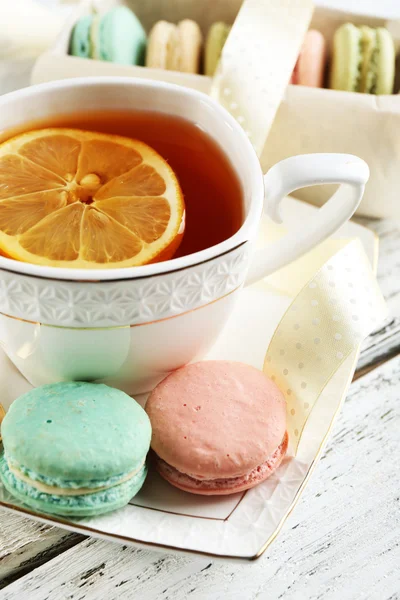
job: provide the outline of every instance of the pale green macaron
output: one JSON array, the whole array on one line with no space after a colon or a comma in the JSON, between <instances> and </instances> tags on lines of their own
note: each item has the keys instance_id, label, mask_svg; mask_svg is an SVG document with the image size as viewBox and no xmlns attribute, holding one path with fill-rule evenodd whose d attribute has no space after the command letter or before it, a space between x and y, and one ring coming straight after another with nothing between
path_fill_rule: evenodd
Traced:
<instances>
[{"instance_id":1,"label":"pale green macaron","mask_svg":"<svg viewBox=\"0 0 400 600\"><path fill-rule=\"evenodd\" d=\"M204 69L205 75L212 77L215 73L222 51L231 29L231 27L223 22L216 22L211 27L208 33L205 47L204 64Z\"/></svg>"},{"instance_id":2,"label":"pale green macaron","mask_svg":"<svg viewBox=\"0 0 400 600\"><path fill-rule=\"evenodd\" d=\"M137 402L122 392L100 384L71 382L44 386L34 389L20 397L12 404L1 425L4 448L4 455L0 460L0 477L6 489L22 503L38 512L64 516L79 517L98 515L124 506L140 490L147 473L145 462L151 439L151 425L146 413Z\"/></svg>"},{"instance_id":3,"label":"pale green macaron","mask_svg":"<svg viewBox=\"0 0 400 600\"><path fill-rule=\"evenodd\" d=\"M358 26L348 23L343 25L336 31L333 41L332 63L330 77L330 88L340 90L374 94L391 94L393 89L395 70L395 53L393 40L388 30L384 28L373 28L366 26Z\"/></svg>"}]
</instances>

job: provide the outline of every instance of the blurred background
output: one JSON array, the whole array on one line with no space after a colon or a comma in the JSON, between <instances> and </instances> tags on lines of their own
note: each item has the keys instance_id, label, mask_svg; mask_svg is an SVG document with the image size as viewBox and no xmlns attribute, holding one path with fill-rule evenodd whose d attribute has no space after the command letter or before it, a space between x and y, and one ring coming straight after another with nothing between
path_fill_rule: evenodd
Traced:
<instances>
[{"instance_id":1,"label":"blurred background","mask_svg":"<svg viewBox=\"0 0 400 600\"><path fill-rule=\"evenodd\" d=\"M40 54L53 44L65 21L80 0L0 0L0 94L29 85L31 70L35 60ZM400 0L315 0L315 4L345 10L390 18L400 18ZM148 3L152 0L142 0Z\"/></svg>"}]
</instances>

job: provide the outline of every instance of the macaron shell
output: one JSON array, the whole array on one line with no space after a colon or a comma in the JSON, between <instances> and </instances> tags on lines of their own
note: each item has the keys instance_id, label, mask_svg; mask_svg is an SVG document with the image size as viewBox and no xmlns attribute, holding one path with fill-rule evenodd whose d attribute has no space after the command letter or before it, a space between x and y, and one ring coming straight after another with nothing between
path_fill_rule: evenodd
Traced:
<instances>
[{"instance_id":1,"label":"macaron shell","mask_svg":"<svg viewBox=\"0 0 400 600\"><path fill-rule=\"evenodd\" d=\"M324 36L318 30L309 30L306 34L298 61L296 72L297 76L296 84L312 87L323 87L325 66L326 62L326 44Z\"/></svg>"},{"instance_id":2,"label":"macaron shell","mask_svg":"<svg viewBox=\"0 0 400 600\"><path fill-rule=\"evenodd\" d=\"M199 26L192 20L187 19L182 21L177 25L164 21L160 21L155 24L150 32L146 58L146 66L148 67L164 69L189 73L199 73L202 42L202 35Z\"/></svg>"},{"instance_id":3,"label":"macaron shell","mask_svg":"<svg viewBox=\"0 0 400 600\"><path fill-rule=\"evenodd\" d=\"M200 69L200 60L202 44L203 40L201 31L197 23L189 19L185 19L179 23L177 27L178 31L180 52L178 69L180 72L191 73L199 73Z\"/></svg>"},{"instance_id":4,"label":"macaron shell","mask_svg":"<svg viewBox=\"0 0 400 600\"><path fill-rule=\"evenodd\" d=\"M117 6L100 17L97 33L97 41L95 44L98 59L115 63L127 65L143 65L144 61L146 45L146 34L140 22L131 10L124 6Z\"/></svg>"},{"instance_id":5,"label":"macaron shell","mask_svg":"<svg viewBox=\"0 0 400 600\"><path fill-rule=\"evenodd\" d=\"M178 54L179 40L178 31L176 26L166 21L158 21L150 31L146 55L146 67L171 70L178 70L179 58Z\"/></svg>"},{"instance_id":6,"label":"macaron shell","mask_svg":"<svg viewBox=\"0 0 400 600\"><path fill-rule=\"evenodd\" d=\"M284 438L280 445L269 459L246 475L230 479L202 480L196 480L189 476L181 473L157 457L156 460L156 467L161 476L174 486L186 492L202 495L227 495L245 491L254 487L272 475L280 465L286 453L288 444L288 436L286 432Z\"/></svg>"},{"instance_id":7,"label":"macaron shell","mask_svg":"<svg viewBox=\"0 0 400 600\"><path fill-rule=\"evenodd\" d=\"M43 386L30 391L13 402L1 426L6 457L16 466L26 468L30 477L42 476L47 484L62 487L66 485L72 487L77 482L83 487L93 487L93 481L104 483L134 470L141 465L148 451L151 435L151 427L147 415L137 402L124 393L100 384L69 382Z\"/></svg>"},{"instance_id":8,"label":"macaron shell","mask_svg":"<svg viewBox=\"0 0 400 600\"><path fill-rule=\"evenodd\" d=\"M93 19L91 15L80 18L74 27L71 36L69 53L73 56L83 58L91 58L91 30Z\"/></svg>"},{"instance_id":9,"label":"macaron shell","mask_svg":"<svg viewBox=\"0 0 400 600\"><path fill-rule=\"evenodd\" d=\"M392 94L393 90L395 73L395 51L392 37L388 30L384 28L377 28L376 33L377 54L376 63L377 80L376 83L375 94L381 95L384 94Z\"/></svg>"},{"instance_id":10,"label":"macaron shell","mask_svg":"<svg viewBox=\"0 0 400 600\"><path fill-rule=\"evenodd\" d=\"M286 430L286 401L276 385L261 372L249 365L227 361L205 361L184 367L173 373L157 386L150 396L146 406L153 428L152 447L159 457L179 471L200 479L232 478L244 475L264 462L281 443Z\"/></svg>"},{"instance_id":11,"label":"macaron shell","mask_svg":"<svg viewBox=\"0 0 400 600\"><path fill-rule=\"evenodd\" d=\"M204 67L205 75L212 77L214 75L224 46L231 29L231 27L223 22L216 22L211 27L208 33L205 49L205 54Z\"/></svg>"},{"instance_id":12,"label":"macaron shell","mask_svg":"<svg viewBox=\"0 0 400 600\"><path fill-rule=\"evenodd\" d=\"M16 478L9 469L6 461L3 456L0 460L0 477L6 489L21 502L38 512L62 516L79 517L95 516L109 512L125 506L138 492L142 486L146 477L147 471L146 466L128 481L103 491L77 496L58 496L41 492L32 486Z\"/></svg>"},{"instance_id":13,"label":"macaron shell","mask_svg":"<svg viewBox=\"0 0 400 600\"><path fill-rule=\"evenodd\" d=\"M338 28L333 39L333 49L331 70L330 77L330 89L349 91L357 91L359 82L361 65L362 59L360 45L361 37L361 33L359 29L351 23L347 23Z\"/></svg>"}]
</instances>

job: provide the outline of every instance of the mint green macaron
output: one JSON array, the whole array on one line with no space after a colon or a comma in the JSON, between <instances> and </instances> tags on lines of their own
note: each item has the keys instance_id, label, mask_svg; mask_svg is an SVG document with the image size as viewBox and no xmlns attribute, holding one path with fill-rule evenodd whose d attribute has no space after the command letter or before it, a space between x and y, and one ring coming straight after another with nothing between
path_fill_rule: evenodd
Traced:
<instances>
[{"instance_id":1,"label":"mint green macaron","mask_svg":"<svg viewBox=\"0 0 400 600\"><path fill-rule=\"evenodd\" d=\"M133 12L125 6L118 6L102 15L95 16L92 28L92 58L105 61L126 65L144 65L146 45L146 34L141 24Z\"/></svg>"},{"instance_id":2,"label":"mint green macaron","mask_svg":"<svg viewBox=\"0 0 400 600\"><path fill-rule=\"evenodd\" d=\"M99 60L125 65L144 65L147 37L144 29L134 13L127 6L118 6L106 12L82 17L76 24L72 30L69 53L74 56Z\"/></svg>"},{"instance_id":3,"label":"mint green macaron","mask_svg":"<svg viewBox=\"0 0 400 600\"><path fill-rule=\"evenodd\" d=\"M82 58L90 58L92 49L91 46L91 30L93 22L93 16L89 15L84 17L83 17L77 22L72 31L70 42L69 54Z\"/></svg>"},{"instance_id":4,"label":"mint green macaron","mask_svg":"<svg viewBox=\"0 0 400 600\"><path fill-rule=\"evenodd\" d=\"M146 477L145 459L150 446L151 426L147 415L137 402L122 392L100 384L72 382L47 385L33 390L18 398L11 406L2 423L1 430L5 452L0 461L0 477L7 490L21 502L37 511L56 515L78 517L98 515L124 506L140 489Z\"/></svg>"}]
</instances>

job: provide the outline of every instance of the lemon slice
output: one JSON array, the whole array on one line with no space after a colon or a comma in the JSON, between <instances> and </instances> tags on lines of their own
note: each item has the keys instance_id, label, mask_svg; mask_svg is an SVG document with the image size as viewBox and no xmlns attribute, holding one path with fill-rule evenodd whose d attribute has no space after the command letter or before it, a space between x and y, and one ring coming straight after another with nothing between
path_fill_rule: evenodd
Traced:
<instances>
[{"instance_id":1,"label":"lemon slice","mask_svg":"<svg viewBox=\"0 0 400 600\"><path fill-rule=\"evenodd\" d=\"M136 266L171 258L183 237L185 213L183 196L176 176L165 160L151 147L139 141L119 136L72 129L44 129L20 135L0 145L0 253L21 261L48 266L78 268L114 268Z\"/></svg>"}]
</instances>

